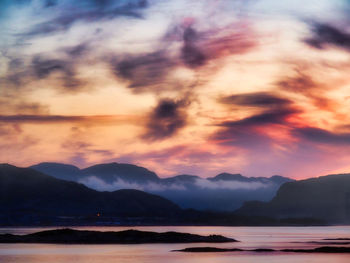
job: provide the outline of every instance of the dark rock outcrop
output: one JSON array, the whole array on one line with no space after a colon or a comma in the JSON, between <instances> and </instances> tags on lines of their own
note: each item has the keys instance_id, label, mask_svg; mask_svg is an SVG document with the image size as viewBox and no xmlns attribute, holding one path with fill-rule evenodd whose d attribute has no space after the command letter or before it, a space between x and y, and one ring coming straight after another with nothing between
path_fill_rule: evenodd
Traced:
<instances>
[{"instance_id":1,"label":"dark rock outcrop","mask_svg":"<svg viewBox=\"0 0 350 263\"><path fill-rule=\"evenodd\" d=\"M204 236L186 233L172 232L166 232L162 233L134 230L130 230L115 232L85 231L69 229L58 229L56 230L49 230L26 235L16 235L6 234L0 235L0 243L48 243L71 244L134 244L157 243L218 243L237 242L236 240L217 235Z\"/></svg>"}]
</instances>

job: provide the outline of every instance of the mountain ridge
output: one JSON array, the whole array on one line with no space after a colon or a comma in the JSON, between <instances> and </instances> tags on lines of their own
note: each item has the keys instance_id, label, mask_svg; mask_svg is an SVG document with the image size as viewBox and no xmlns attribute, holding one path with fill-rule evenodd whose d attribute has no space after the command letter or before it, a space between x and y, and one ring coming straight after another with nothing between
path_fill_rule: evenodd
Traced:
<instances>
[{"instance_id":1,"label":"mountain ridge","mask_svg":"<svg viewBox=\"0 0 350 263\"><path fill-rule=\"evenodd\" d=\"M99 192L89 188L82 184L58 179L29 168L20 168L7 164L1 164L0 169L0 226L7 226L81 225L212 225L321 225L328 223L321 218L312 218L301 215L279 218L273 218L274 215L243 215L236 212L213 212L188 209L184 210L172 202L162 197L137 190L124 189L111 192Z\"/></svg>"},{"instance_id":2,"label":"mountain ridge","mask_svg":"<svg viewBox=\"0 0 350 263\"><path fill-rule=\"evenodd\" d=\"M253 216L264 216L268 215L276 218L297 217L304 217L323 218L332 223L350 223L350 174L333 174L283 184L277 192L275 197L269 202L261 202L257 201L251 202L247 202L235 212L240 215Z\"/></svg>"},{"instance_id":3,"label":"mountain ridge","mask_svg":"<svg viewBox=\"0 0 350 263\"><path fill-rule=\"evenodd\" d=\"M143 167L130 164L116 163L98 164L82 169L65 164L60 167L58 163L42 163L30 167L37 170L58 178L82 183L91 188L98 190L112 191L118 189L128 188L137 189L161 196L172 201L186 209L189 208L202 210L225 211L233 211L237 209L246 201L258 200L263 201L268 201L272 199L281 184L294 180L289 178L279 176L263 177L245 177L239 174L221 173L214 177L202 178L196 175L189 175L185 174L164 178L159 177L157 174ZM73 172L72 176L67 175L71 169Z\"/></svg>"},{"instance_id":4,"label":"mountain ridge","mask_svg":"<svg viewBox=\"0 0 350 263\"><path fill-rule=\"evenodd\" d=\"M129 189L118 190L113 192L100 192L89 188L82 184L74 182L58 179L29 168L20 168L9 165L0 165L0 216L4 222L4 217L21 220L21 216L26 217L34 216L37 217L63 216L68 217L94 217L101 214L108 216L134 216L155 217L170 216L180 212L180 208L172 202L162 197L137 190Z\"/></svg>"}]
</instances>

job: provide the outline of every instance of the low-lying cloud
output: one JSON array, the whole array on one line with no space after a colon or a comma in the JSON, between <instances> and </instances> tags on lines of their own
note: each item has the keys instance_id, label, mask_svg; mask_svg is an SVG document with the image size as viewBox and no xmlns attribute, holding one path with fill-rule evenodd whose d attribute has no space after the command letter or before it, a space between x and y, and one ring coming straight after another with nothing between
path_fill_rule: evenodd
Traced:
<instances>
[{"instance_id":1,"label":"low-lying cloud","mask_svg":"<svg viewBox=\"0 0 350 263\"><path fill-rule=\"evenodd\" d=\"M264 182L252 182L230 181L222 181L224 180L213 181L206 179L198 178L194 179L191 183L179 182L168 183L160 181L161 182L149 182L145 183L129 182L123 180L119 178L112 182L113 183L108 183L101 179L95 176L89 176L85 178L80 180L79 182L91 188L101 191L113 191L123 189L135 189L144 191L148 192L152 192L156 193L168 191L179 191L180 193L186 191L192 191L194 187L198 190L203 190L205 195L205 191L218 190L255 190L263 188L268 188L274 185L270 182L262 183Z\"/></svg>"},{"instance_id":2,"label":"low-lying cloud","mask_svg":"<svg viewBox=\"0 0 350 263\"><path fill-rule=\"evenodd\" d=\"M170 184L172 185L164 185L160 183L149 183L141 184L129 182L127 182L121 179L118 179L111 183L108 183L99 178L95 176L90 176L80 180L80 184L81 183L89 187L99 191L114 191L122 189L133 189L140 190L148 192L161 192L169 190L173 190L180 191L186 190L186 188L182 185Z\"/></svg>"}]
</instances>

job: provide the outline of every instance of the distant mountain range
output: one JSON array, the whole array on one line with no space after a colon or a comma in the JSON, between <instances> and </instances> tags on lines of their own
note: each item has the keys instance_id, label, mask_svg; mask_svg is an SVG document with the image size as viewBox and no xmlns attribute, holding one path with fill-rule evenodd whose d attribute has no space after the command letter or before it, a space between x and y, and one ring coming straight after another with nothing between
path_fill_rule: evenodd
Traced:
<instances>
[{"instance_id":1,"label":"distant mountain range","mask_svg":"<svg viewBox=\"0 0 350 263\"><path fill-rule=\"evenodd\" d=\"M159 196L136 190L120 190L112 192L100 192L89 188L81 184L58 179L28 168L20 168L2 163L0 166L0 222L5 223L6 221L20 223L32 222L31 217L35 217L37 221L43 219L48 220L52 216L96 218L102 215L105 217L130 217L134 216L141 217L170 217L175 215L180 212L180 208L172 202Z\"/></svg>"},{"instance_id":2,"label":"distant mountain range","mask_svg":"<svg viewBox=\"0 0 350 263\"><path fill-rule=\"evenodd\" d=\"M350 224L350 174L328 176L300 181L288 182L282 185L273 199L269 202L246 202L241 208L234 212L207 212L190 209L182 209L171 201L159 196L136 190L120 190L109 192L96 191L76 182L61 180L29 168L20 168L3 163L0 167L0 225L38 225L132 225L248 225L301 225L336 224ZM182 175L174 178L168 178L162 180L183 180ZM196 178L185 176L185 180L197 180ZM225 180L230 179L230 176L225 175ZM244 180L257 180L253 179L240 178ZM241 177L233 175L236 179Z\"/></svg>"},{"instance_id":3,"label":"distant mountain range","mask_svg":"<svg viewBox=\"0 0 350 263\"><path fill-rule=\"evenodd\" d=\"M240 207L246 201L255 200L264 201L268 201L272 199L281 185L286 182L294 181L291 179L279 176L273 176L269 178L261 177L245 177L239 174L222 173L214 177L207 178L203 178L193 175L181 175L165 178L160 178L153 172L145 168L130 164L111 163L105 164L99 164L83 169L71 165L56 163L42 163L29 167L56 178L81 183L91 188L102 191L113 191L119 189L136 189L159 195L168 199L174 202L183 208L190 208L202 210L223 211L233 211Z\"/></svg>"},{"instance_id":4,"label":"distant mountain range","mask_svg":"<svg viewBox=\"0 0 350 263\"><path fill-rule=\"evenodd\" d=\"M66 164L45 162L29 167L33 169L60 179L71 181L78 181L83 179L84 177L95 176L107 183L112 183L117 180L122 180L126 182L133 183L137 183L154 182L159 180L159 177L154 173L145 168L130 164L122 164L116 163L100 164L89 167L84 169L80 169L75 166Z\"/></svg>"},{"instance_id":5,"label":"distant mountain range","mask_svg":"<svg viewBox=\"0 0 350 263\"><path fill-rule=\"evenodd\" d=\"M236 213L240 215L253 216L265 216L277 218L318 218L328 222L339 224L350 224L350 174L340 174L338 175L332 175L292 182L286 183L281 186L276 195L271 201L266 203L257 201L249 202L245 203Z\"/></svg>"}]
</instances>

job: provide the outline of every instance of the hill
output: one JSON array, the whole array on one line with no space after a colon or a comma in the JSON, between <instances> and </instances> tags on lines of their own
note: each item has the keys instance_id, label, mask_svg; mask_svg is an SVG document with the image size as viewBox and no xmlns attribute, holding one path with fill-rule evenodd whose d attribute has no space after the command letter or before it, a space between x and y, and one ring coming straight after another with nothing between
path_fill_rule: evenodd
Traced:
<instances>
[{"instance_id":1,"label":"hill","mask_svg":"<svg viewBox=\"0 0 350 263\"><path fill-rule=\"evenodd\" d=\"M89 188L79 183L60 180L31 169L25 168L20 168L2 163L0 166L0 222L17 223L22 219L24 224L28 221L39 220L42 218L59 217L61 218L68 217L76 218L81 217L95 217L100 215L121 218L133 216L142 217L170 217L176 214L180 211L179 207L170 201L155 195L136 190L121 190L110 192L100 192Z\"/></svg>"},{"instance_id":2,"label":"hill","mask_svg":"<svg viewBox=\"0 0 350 263\"><path fill-rule=\"evenodd\" d=\"M321 219L331 223L341 224L343 223L350 224L350 174L341 174L337 175L330 175L316 178L286 183L281 186L276 195L271 201L266 203L260 202L246 202L236 213L240 215L253 216L265 216L279 218L312 218Z\"/></svg>"},{"instance_id":3,"label":"hill","mask_svg":"<svg viewBox=\"0 0 350 263\"><path fill-rule=\"evenodd\" d=\"M239 174L222 173L214 177L204 178L194 175L181 175L165 178L160 178L153 172L145 168L130 164L112 163L95 165L84 169L80 169L72 165L53 163L43 163L30 167L36 170L60 179L78 182L96 190L103 191L111 191L128 188L141 190L161 196L174 202L183 208L188 209L193 209L217 211L225 211L229 212L238 209L244 202L253 200L268 201L272 199L281 185L286 182L292 181L292 179L279 176L265 177L245 177Z\"/></svg>"}]
</instances>

